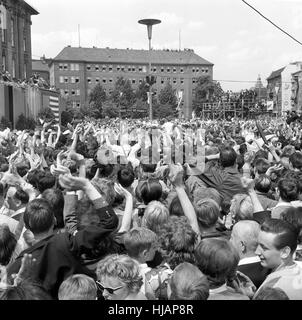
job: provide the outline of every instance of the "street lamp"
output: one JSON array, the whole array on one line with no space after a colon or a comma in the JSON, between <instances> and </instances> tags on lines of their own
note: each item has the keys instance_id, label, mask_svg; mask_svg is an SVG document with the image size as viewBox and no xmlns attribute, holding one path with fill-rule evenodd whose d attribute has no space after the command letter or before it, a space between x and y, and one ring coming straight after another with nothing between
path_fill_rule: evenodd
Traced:
<instances>
[{"instance_id":1,"label":"street lamp","mask_svg":"<svg viewBox=\"0 0 302 320\"><path fill-rule=\"evenodd\" d=\"M161 23L161 20L153 19L142 19L144 20L139 20L138 23L143 24L147 26L148 35L149 43L149 75L151 79L151 54L152 46L151 48L152 30L152 26ZM149 83L149 92L150 100L149 98L150 114L150 118L151 122L153 118L152 101L152 83L153 82Z\"/></svg>"}]
</instances>

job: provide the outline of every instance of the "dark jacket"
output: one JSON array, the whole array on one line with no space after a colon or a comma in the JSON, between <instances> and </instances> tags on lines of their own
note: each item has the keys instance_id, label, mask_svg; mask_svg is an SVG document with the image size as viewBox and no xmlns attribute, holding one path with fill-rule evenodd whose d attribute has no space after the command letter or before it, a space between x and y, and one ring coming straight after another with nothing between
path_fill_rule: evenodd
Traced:
<instances>
[{"instance_id":1,"label":"dark jacket","mask_svg":"<svg viewBox=\"0 0 302 320\"><path fill-rule=\"evenodd\" d=\"M111 207L104 207L102 208L97 208L100 216L102 216L102 226L90 226L74 234L68 233L54 234L40 241L33 246L23 251L12 265L8 268L8 276L18 272L20 268L22 258L25 253L32 255L37 261L32 272L32 277L37 280L42 282L43 286L49 291L53 298L57 298L58 289L63 280L74 274L82 273L95 278L95 274L82 265L81 257L87 250L91 250L105 237L106 237L114 230L118 223L118 219Z\"/></svg>"},{"instance_id":2,"label":"dark jacket","mask_svg":"<svg viewBox=\"0 0 302 320\"><path fill-rule=\"evenodd\" d=\"M263 267L262 266L260 262L255 262L253 263L239 265L237 269L244 274L250 278L256 287L258 289L264 281L270 272L270 270Z\"/></svg>"}]
</instances>

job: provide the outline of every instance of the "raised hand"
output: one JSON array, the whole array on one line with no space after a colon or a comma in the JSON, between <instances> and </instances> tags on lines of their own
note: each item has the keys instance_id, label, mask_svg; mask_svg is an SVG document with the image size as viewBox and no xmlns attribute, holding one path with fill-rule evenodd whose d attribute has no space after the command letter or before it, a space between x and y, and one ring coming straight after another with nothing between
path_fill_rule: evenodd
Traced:
<instances>
[{"instance_id":1,"label":"raised hand","mask_svg":"<svg viewBox=\"0 0 302 320\"><path fill-rule=\"evenodd\" d=\"M85 191L85 190L90 182L89 181L88 179L79 177L75 177L70 175L65 174L59 176L59 182L61 186L69 191L76 191L81 190Z\"/></svg>"},{"instance_id":2,"label":"raised hand","mask_svg":"<svg viewBox=\"0 0 302 320\"><path fill-rule=\"evenodd\" d=\"M177 165L171 164L169 167L169 173L168 177L170 182L176 187L182 187L184 184L183 178L184 174L184 171L182 165L178 164Z\"/></svg>"},{"instance_id":3,"label":"raised hand","mask_svg":"<svg viewBox=\"0 0 302 320\"><path fill-rule=\"evenodd\" d=\"M251 179L244 177L243 177L242 176L241 181L243 188L247 189L248 190L253 190L254 188L254 181L255 180Z\"/></svg>"},{"instance_id":4,"label":"raised hand","mask_svg":"<svg viewBox=\"0 0 302 320\"><path fill-rule=\"evenodd\" d=\"M132 199L132 194L127 190L120 185L121 184L115 183L114 186L114 188L117 193L125 198L129 198L131 197Z\"/></svg>"}]
</instances>

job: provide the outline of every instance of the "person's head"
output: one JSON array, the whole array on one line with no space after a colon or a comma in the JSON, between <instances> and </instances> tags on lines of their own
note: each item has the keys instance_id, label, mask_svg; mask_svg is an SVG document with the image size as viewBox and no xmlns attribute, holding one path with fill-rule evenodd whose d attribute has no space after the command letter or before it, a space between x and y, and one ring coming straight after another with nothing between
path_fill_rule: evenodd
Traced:
<instances>
[{"instance_id":1,"label":"person's head","mask_svg":"<svg viewBox=\"0 0 302 320\"><path fill-rule=\"evenodd\" d=\"M222 204L223 200L219 192L214 188L201 188L197 190L194 196L194 202L197 202L198 200L207 199L211 199L215 201L218 204L219 208L223 205Z\"/></svg>"},{"instance_id":2,"label":"person's head","mask_svg":"<svg viewBox=\"0 0 302 320\"><path fill-rule=\"evenodd\" d=\"M144 181L140 183L139 183L136 189L136 194L137 198L142 200L146 205L150 203L152 201L159 201L162 195L162 187L158 180L150 179L146 180L148 181Z\"/></svg>"},{"instance_id":3,"label":"person's head","mask_svg":"<svg viewBox=\"0 0 302 320\"><path fill-rule=\"evenodd\" d=\"M292 261L293 255L296 249L298 241L298 234L297 230L293 225L288 222L278 219L267 219L261 226L261 230L258 237L258 245L255 253L259 256L262 266L271 269L275 269L281 265L286 263Z\"/></svg>"},{"instance_id":4,"label":"person's head","mask_svg":"<svg viewBox=\"0 0 302 320\"><path fill-rule=\"evenodd\" d=\"M21 208L22 207L26 206L29 200L29 195L23 190L20 187L16 187L10 186L7 191L5 200L8 207L10 209L14 211L15 211Z\"/></svg>"},{"instance_id":5,"label":"person's head","mask_svg":"<svg viewBox=\"0 0 302 320\"><path fill-rule=\"evenodd\" d=\"M0 297L0 300L34 300L52 300L52 298L41 284L30 280L22 280L20 283L15 286L10 286L4 291Z\"/></svg>"},{"instance_id":6,"label":"person's head","mask_svg":"<svg viewBox=\"0 0 302 320\"><path fill-rule=\"evenodd\" d=\"M122 187L127 188L131 186L135 178L133 170L130 168L126 167L119 170L117 174L117 179L119 183L120 183Z\"/></svg>"},{"instance_id":7,"label":"person's head","mask_svg":"<svg viewBox=\"0 0 302 320\"><path fill-rule=\"evenodd\" d=\"M279 288L274 288L267 286L263 288L262 288L253 300L290 300L286 293L281 289Z\"/></svg>"},{"instance_id":8,"label":"person's head","mask_svg":"<svg viewBox=\"0 0 302 320\"><path fill-rule=\"evenodd\" d=\"M138 262L126 255L122 255L112 254L114 255L109 255L100 261L98 263L96 272L98 281L99 288L103 291L103 295L106 300L123 300L127 299L129 295L134 295L138 293L143 283L143 279L140 273L140 268Z\"/></svg>"},{"instance_id":9,"label":"person's head","mask_svg":"<svg viewBox=\"0 0 302 320\"><path fill-rule=\"evenodd\" d=\"M271 182L270 178L266 175L264 174L260 174L262 175L258 175L258 177L256 177L254 181L255 183L255 190L262 193L266 193L265 194L269 192L271 188Z\"/></svg>"},{"instance_id":10,"label":"person's head","mask_svg":"<svg viewBox=\"0 0 302 320\"><path fill-rule=\"evenodd\" d=\"M158 238L156 234L152 231L146 228L142 228L136 227L138 228L133 228L124 235L124 244L126 249L129 256L135 259L141 263L144 263L148 261L152 261L154 259L155 253L158 247Z\"/></svg>"},{"instance_id":11,"label":"person's head","mask_svg":"<svg viewBox=\"0 0 302 320\"><path fill-rule=\"evenodd\" d=\"M183 262L195 263L194 253L194 249L197 241L197 236L190 225L186 217L181 217L173 216L168 219L166 223L161 224L160 228L158 232L159 240L159 250L162 256L164 261L173 269L179 264Z\"/></svg>"},{"instance_id":12,"label":"person's head","mask_svg":"<svg viewBox=\"0 0 302 320\"><path fill-rule=\"evenodd\" d=\"M43 199L36 199L30 202L29 202L24 213L24 221L25 227L31 231L35 235L43 234L45 233L52 232L54 227L56 223L55 217L53 212L51 206L47 200Z\"/></svg>"},{"instance_id":13,"label":"person's head","mask_svg":"<svg viewBox=\"0 0 302 320\"><path fill-rule=\"evenodd\" d=\"M11 259L13 253L16 247L17 241L15 236L10 230L7 224L1 224L0 227L0 265L4 266L8 265Z\"/></svg>"},{"instance_id":14,"label":"person's head","mask_svg":"<svg viewBox=\"0 0 302 320\"><path fill-rule=\"evenodd\" d=\"M255 252L258 244L258 237L260 230L260 225L256 221L248 220L243 220L238 222L233 226L230 241L238 252L241 258L252 256L255 256Z\"/></svg>"},{"instance_id":15,"label":"person's head","mask_svg":"<svg viewBox=\"0 0 302 320\"><path fill-rule=\"evenodd\" d=\"M196 264L202 273L206 275L210 283L210 287L214 288L223 285L229 277L232 277L235 273L238 265L239 259L239 255L237 251L234 247L228 240L221 238L207 238L200 241L195 250Z\"/></svg>"},{"instance_id":16,"label":"person's head","mask_svg":"<svg viewBox=\"0 0 302 320\"><path fill-rule=\"evenodd\" d=\"M220 162L222 166L222 167L226 168L227 167L231 167L235 165L236 163L237 155L235 151L232 147L222 147L220 151Z\"/></svg>"},{"instance_id":17,"label":"person's head","mask_svg":"<svg viewBox=\"0 0 302 320\"><path fill-rule=\"evenodd\" d=\"M38 189L40 193L42 193L47 189L53 188L55 186L56 178L49 172L40 172L38 177L37 186Z\"/></svg>"},{"instance_id":18,"label":"person's head","mask_svg":"<svg viewBox=\"0 0 302 320\"><path fill-rule=\"evenodd\" d=\"M203 199L198 201L197 201L194 206L199 226L201 230L207 229L211 228L215 226L218 220L220 212L218 204L213 200L211 199Z\"/></svg>"},{"instance_id":19,"label":"person's head","mask_svg":"<svg viewBox=\"0 0 302 320\"><path fill-rule=\"evenodd\" d=\"M97 286L94 280L86 275L82 274L77 274L69 277L61 283L58 293L58 299L61 300L97 300Z\"/></svg>"},{"instance_id":20,"label":"person's head","mask_svg":"<svg viewBox=\"0 0 302 320\"><path fill-rule=\"evenodd\" d=\"M301 171L302 169L302 153L300 152L294 152L289 158L289 168L293 170Z\"/></svg>"},{"instance_id":21,"label":"person's head","mask_svg":"<svg viewBox=\"0 0 302 320\"><path fill-rule=\"evenodd\" d=\"M173 274L169 281L168 288L168 292L169 300L207 300L209 293L209 284L207 278L197 267L189 263L185 262L180 264L174 269Z\"/></svg>"},{"instance_id":22,"label":"person's head","mask_svg":"<svg viewBox=\"0 0 302 320\"><path fill-rule=\"evenodd\" d=\"M56 219L56 227L59 228L64 228L64 219L63 215L64 203L64 197L62 191L58 189L46 189L42 194L42 198L48 201L50 204L52 208L54 215Z\"/></svg>"},{"instance_id":23,"label":"person's head","mask_svg":"<svg viewBox=\"0 0 302 320\"><path fill-rule=\"evenodd\" d=\"M261 175L265 174L270 166L270 164L268 160L264 158L257 158L254 162L254 173L257 178L259 176L257 175Z\"/></svg>"},{"instance_id":24,"label":"person's head","mask_svg":"<svg viewBox=\"0 0 302 320\"><path fill-rule=\"evenodd\" d=\"M231 201L230 212L232 216L233 221L236 222L240 220L252 220L253 216L254 209L253 206L250 196L249 196L245 194L236 194L232 199Z\"/></svg>"},{"instance_id":25,"label":"person's head","mask_svg":"<svg viewBox=\"0 0 302 320\"><path fill-rule=\"evenodd\" d=\"M281 199L282 200L286 202L290 202L298 199L298 189L296 181L291 179L285 178L279 180L277 190L277 194Z\"/></svg>"},{"instance_id":26,"label":"person's head","mask_svg":"<svg viewBox=\"0 0 302 320\"><path fill-rule=\"evenodd\" d=\"M281 214L280 219L281 219L291 224L295 227L296 227L297 231L299 234L298 239L298 243L301 244L302 244L302 207L293 208L295 207L291 208L289 208L283 212Z\"/></svg>"},{"instance_id":27,"label":"person's head","mask_svg":"<svg viewBox=\"0 0 302 320\"><path fill-rule=\"evenodd\" d=\"M167 221L169 217L169 212L168 210L161 202L157 201L151 201L147 206L144 212L144 214L142 220L142 226L147 228L157 233L161 225Z\"/></svg>"}]
</instances>

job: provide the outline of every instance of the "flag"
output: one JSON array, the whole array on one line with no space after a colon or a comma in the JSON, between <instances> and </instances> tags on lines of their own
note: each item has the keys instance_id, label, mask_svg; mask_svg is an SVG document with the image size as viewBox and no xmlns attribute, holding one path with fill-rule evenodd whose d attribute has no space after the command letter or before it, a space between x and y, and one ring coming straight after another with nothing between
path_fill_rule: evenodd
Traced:
<instances>
[{"instance_id":1,"label":"flag","mask_svg":"<svg viewBox=\"0 0 302 320\"><path fill-rule=\"evenodd\" d=\"M7 11L3 4L0 4L0 28L3 30L7 29Z\"/></svg>"},{"instance_id":2,"label":"flag","mask_svg":"<svg viewBox=\"0 0 302 320\"><path fill-rule=\"evenodd\" d=\"M59 97L51 96L49 96L49 106L50 108L53 112L54 113L56 122L59 123L60 121L59 104Z\"/></svg>"}]
</instances>

